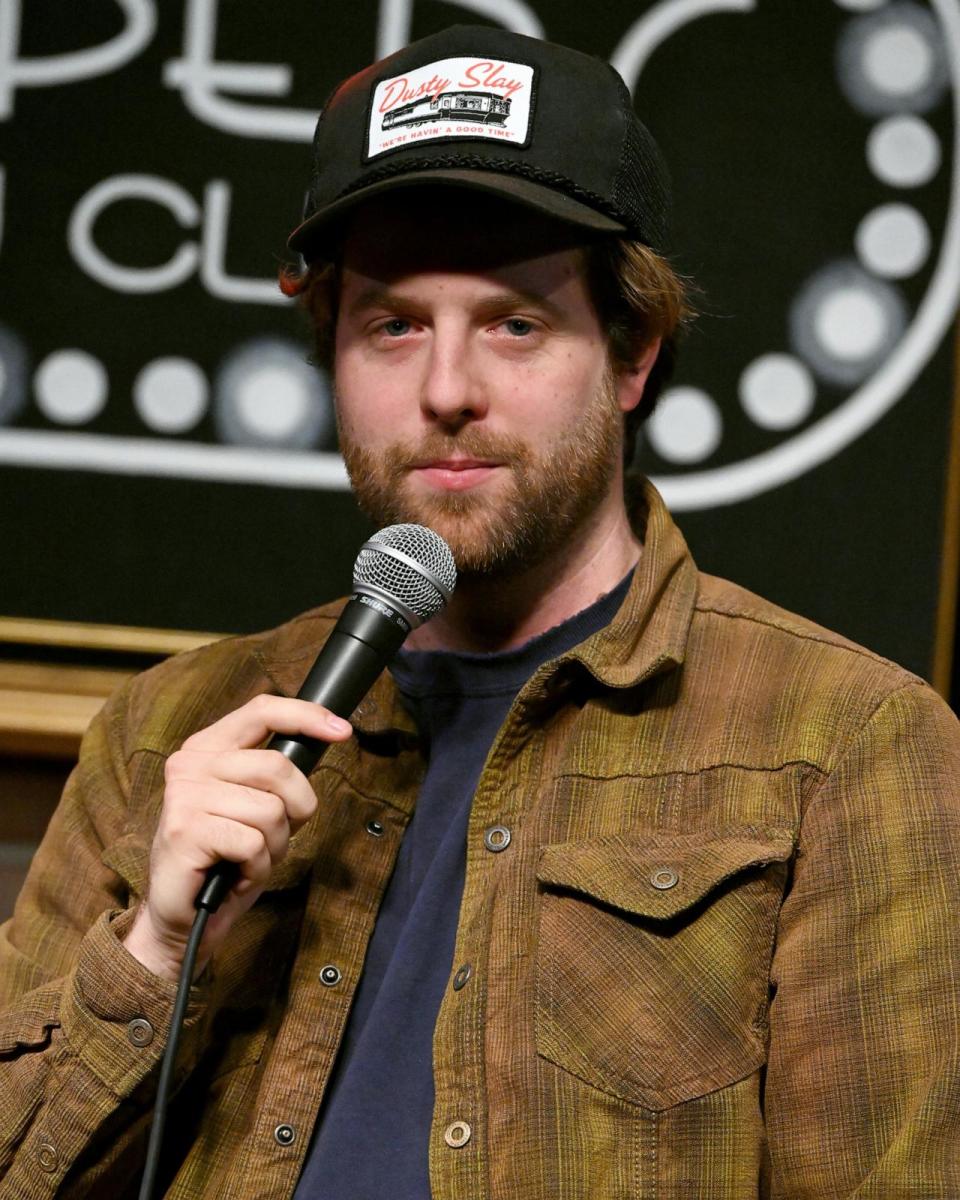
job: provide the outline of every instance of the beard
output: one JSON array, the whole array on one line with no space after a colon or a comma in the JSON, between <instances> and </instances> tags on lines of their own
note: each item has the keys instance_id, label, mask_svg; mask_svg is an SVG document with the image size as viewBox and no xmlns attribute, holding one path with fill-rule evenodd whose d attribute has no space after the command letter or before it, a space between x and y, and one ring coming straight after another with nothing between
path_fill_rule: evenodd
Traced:
<instances>
[{"instance_id":1,"label":"beard","mask_svg":"<svg viewBox=\"0 0 960 1200\"><path fill-rule=\"evenodd\" d=\"M608 373L575 428L565 431L547 451L539 454L519 436L493 435L469 422L453 433L434 430L415 443L395 443L383 451L369 451L337 419L340 447L359 507L378 526L408 522L427 526L442 536L451 548L460 578L514 575L539 564L569 541L608 495L621 454L622 415L617 404L612 373ZM508 478L492 490L481 487L462 492L412 493L408 476L415 463L448 458L453 455L497 461Z\"/></svg>"}]
</instances>

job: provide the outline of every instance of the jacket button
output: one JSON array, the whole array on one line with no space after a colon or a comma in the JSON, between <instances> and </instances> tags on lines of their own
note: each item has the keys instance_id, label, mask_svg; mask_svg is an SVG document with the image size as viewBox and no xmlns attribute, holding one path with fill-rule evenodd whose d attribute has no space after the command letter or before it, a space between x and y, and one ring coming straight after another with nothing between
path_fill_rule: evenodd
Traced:
<instances>
[{"instance_id":1,"label":"jacket button","mask_svg":"<svg viewBox=\"0 0 960 1200\"><path fill-rule=\"evenodd\" d=\"M450 1124L446 1129L444 1133L444 1139L447 1145L452 1148L460 1148L465 1145L470 1139L472 1131L470 1126L466 1121L459 1120Z\"/></svg>"},{"instance_id":2,"label":"jacket button","mask_svg":"<svg viewBox=\"0 0 960 1200\"><path fill-rule=\"evenodd\" d=\"M296 1138L296 1132L294 1127L290 1124L282 1123L277 1126L274 1131L274 1138L279 1145L286 1147L292 1145Z\"/></svg>"},{"instance_id":3,"label":"jacket button","mask_svg":"<svg viewBox=\"0 0 960 1200\"><path fill-rule=\"evenodd\" d=\"M328 964L320 970L320 979L321 983L328 987L334 987L342 980L342 974L338 967L332 964Z\"/></svg>"},{"instance_id":4,"label":"jacket button","mask_svg":"<svg viewBox=\"0 0 960 1200\"><path fill-rule=\"evenodd\" d=\"M494 825L486 829L484 836L484 844L488 851L495 853L505 850L511 841L511 833L509 829L502 825Z\"/></svg>"},{"instance_id":5,"label":"jacket button","mask_svg":"<svg viewBox=\"0 0 960 1200\"><path fill-rule=\"evenodd\" d=\"M54 1145L48 1142L41 1142L38 1148L37 1157L38 1164L43 1171L51 1173L56 1171L59 1164L59 1155Z\"/></svg>"},{"instance_id":6,"label":"jacket button","mask_svg":"<svg viewBox=\"0 0 960 1200\"><path fill-rule=\"evenodd\" d=\"M462 965L457 971L454 977L453 984L453 989L457 991L461 990L466 984L472 973L472 966L468 963Z\"/></svg>"},{"instance_id":7,"label":"jacket button","mask_svg":"<svg viewBox=\"0 0 960 1200\"><path fill-rule=\"evenodd\" d=\"M153 1041L155 1034L154 1028L149 1021L144 1018L135 1018L128 1023L127 1032L128 1039L132 1045L141 1048L147 1046Z\"/></svg>"},{"instance_id":8,"label":"jacket button","mask_svg":"<svg viewBox=\"0 0 960 1200\"><path fill-rule=\"evenodd\" d=\"M679 876L677 872L671 868L663 866L656 869L650 876L650 881L653 887L659 890L667 890L674 887L679 882Z\"/></svg>"},{"instance_id":9,"label":"jacket button","mask_svg":"<svg viewBox=\"0 0 960 1200\"><path fill-rule=\"evenodd\" d=\"M383 824L375 819L372 819L366 822L366 832L370 835L378 838L383 836L385 831Z\"/></svg>"}]
</instances>

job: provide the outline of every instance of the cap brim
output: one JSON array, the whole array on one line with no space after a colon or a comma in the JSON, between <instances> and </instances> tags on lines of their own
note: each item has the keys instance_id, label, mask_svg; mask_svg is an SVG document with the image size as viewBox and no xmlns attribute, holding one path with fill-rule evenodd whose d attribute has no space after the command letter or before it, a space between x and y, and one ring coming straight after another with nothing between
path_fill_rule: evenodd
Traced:
<instances>
[{"instance_id":1,"label":"cap brim","mask_svg":"<svg viewBox=\"0 0 960 1200\"><path fill-rule=\"evenodd\" d=\"M434 185L458 187L494 194L568 224L599 233L624 233L628 229L624 224L588 206L546 186L521 177L490 171L467 169L437 169L410 172L378 181L355 191L328 205L308 218L291 233L287 246L307 258L320 255L336 236L336 229L343 217L367 199L397 188Z\"/></svg>"}]
</instances>

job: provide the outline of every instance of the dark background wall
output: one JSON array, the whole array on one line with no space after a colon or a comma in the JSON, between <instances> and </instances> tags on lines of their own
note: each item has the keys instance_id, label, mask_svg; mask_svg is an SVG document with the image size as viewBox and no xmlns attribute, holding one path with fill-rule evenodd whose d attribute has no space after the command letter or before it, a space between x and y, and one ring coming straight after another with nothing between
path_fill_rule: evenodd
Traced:
<instances>
[{"instance_id":1,"label":"dark background wall","mask_svg":"<svg viewBox=\"0 0 960 1200\"><path fill-rule=\"evenodd\" d=\"M0 323L0 498L4 565L0 613L195 629L245 630L271 623L342 590L363 528L347 493L324 482L337 473L328 383L304 364L306 331L271 283L301 204L313 116L333 83L383 50L458 20L505 20L615 61L672 165L677 203L675 261L700 284L702 316L686 347L676 383L639 452L672 504L700 562L930 675L944 530L945 478L954 378L949 335L958 274L954 103L959 14L955 0L732 0L707 6L614 0L600 9L565 0L479 4L287 2L282 10L207 0L89 0L83 5L12 2L21 22L15 56L5 65ZM83 49L116 58L99 66L75 57Z\"/></svg>"}]
</instances>

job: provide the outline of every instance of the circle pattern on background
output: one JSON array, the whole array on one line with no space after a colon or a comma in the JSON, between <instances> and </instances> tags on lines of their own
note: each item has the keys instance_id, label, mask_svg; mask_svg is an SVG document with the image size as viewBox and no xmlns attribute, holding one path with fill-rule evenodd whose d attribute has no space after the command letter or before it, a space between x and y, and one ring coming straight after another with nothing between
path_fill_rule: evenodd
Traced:
<instances>
[{"instance_id":1,"label":"circle pattern on background","mask_svg":"<svg viewBox=\"0 0 960 1200\"><path fill-rule=\"evenodd\" d=\"M722 435L722 422L718 405L705 391L692 387L683 386L669 389L663 394L647 424L646 431L648 438L658 455L666 461L681 464L699 462L709 457L719 446Z\"/></svg>"},{"instance_id":2,"label":"circle pattern on background","mask_svg":"<svg viewBox=\"0 0 960 1200\"><path fill-rule=\"evenodd\" d=\"M856 232L855 243L858 255L863 265L875 274L886 278L897 279L912 276L924 266L929 256L931 245L930 231L923 217L916 209L904 204L888 204L874 210L863 218Z\"/></svg>"},{"instance_id":3,"label":"circle pattern on background","mask_svg":"<svg viewBox=\"0 0 960 1200\"><path fill-rule=\"evenodd\" d=\"M243 344L226 358L217 374L215 382L214 419L220 437L228 443L279 448L311 448L323 441L332 430L332 405L325 377L304 360L302 348L294 343L272 338L260 338Z\"/></svg>"},{"instance_id":4,"label":"circle pattern on background","mask_svg":"<svg viewBox=\"0 0 960 1200\"><path fill-rule=\"evenodd\" d=\"M74 426L83 424L91 420L101 412L106 402L108 391L108 376L105 368L98 358L81 349L66 349L51 353L38 368L34 380L34 389L38 406L45 416L58 424Z\"/></svg>"},{"instance_id":5,"label":"circle pattern on background","mask_svg":"<svg viewBox=\"0 0 960 1200\"><path fill-rule=\"evenodd\" d=\"M11 423L23 409L27 401L27 385L28 361L26 349L20 339L10 330L0 324L0 425Z\"/></svg>"},{"instance_id":6,"label":"circle pattern on background","mask_svg":"<svg viewBox=\"0 0 960 1200\"><path fill-rule=\"evenodd\" d=\"M939 102L949 84L949 73L938 24L929 10L909 0L900 0L853 19L842 33L837 48L837 75L840 86L853 106L865 114L884 115L896 112L924 112Z\"/></svg>"},{"instance_id":7,"label":"circle pattern on background","mask_svg":"<svg viewBox=\"0 0 960 1200\"><path fill-rule=\"evenodd\" d=\"M816 392L814 381L806 365L788 354L770 353L757 359L747 367L740 379L739 394L744 410L753 422L764 429L780 431L795 427L807 419L813 409Z\"/></svg>"},{"instance_id":8,"label":"circle pattern on background","mask_svg":"<svg viewBox=\"0 0 960 1200\"><path fill-rule=\"evenodd\" d=\"M134 405L140 417L150 429L163 434L180 434L193 429L206 413L208 404L208 384L205 374L197 364L188 359L177 357L163 357L148 363L136 377L133 387Z\"/></svg>"},{"instance_id":9,"label":"circle pattern on background","mask_svg":"<svg viewBox=\"0 0 960 1200\"><path fill-rule=\"evenodd\" d=\"M934 75L934 60L931 46L915 28L904 26L879 31L865 44L862 62L866 77L876 90L893 95L913 96L929 87Z\"/></svg>"},{"instance_id":10,"label":"circle pattern on background","mask_svg":"<svg viewBox=\"0 0 960 1200\"><path fill-rule=\"evenodd\" d=\"M871 170L880 181L896 187L918 187L930 181L937 173L941 164L942 153L938 137L926 122L913 115L894 116L880 123L872 130L867 143L867 160Z\"/></svg>"},{"instance_id":11,"label":"circle pattern on background","mask_svg":"<svg viewBox=\"0 0 960 1200\"><path fill-rule=\"evenodd\" d=\"M855 262L841 262L830 265L812 277L797 296L791 309L789 321L792 348L821 379L840 386L852 386L860 382L881 363L906 327L908 316L906 304L897 289L865 271Z\"/></svg>"}]
</instances>

